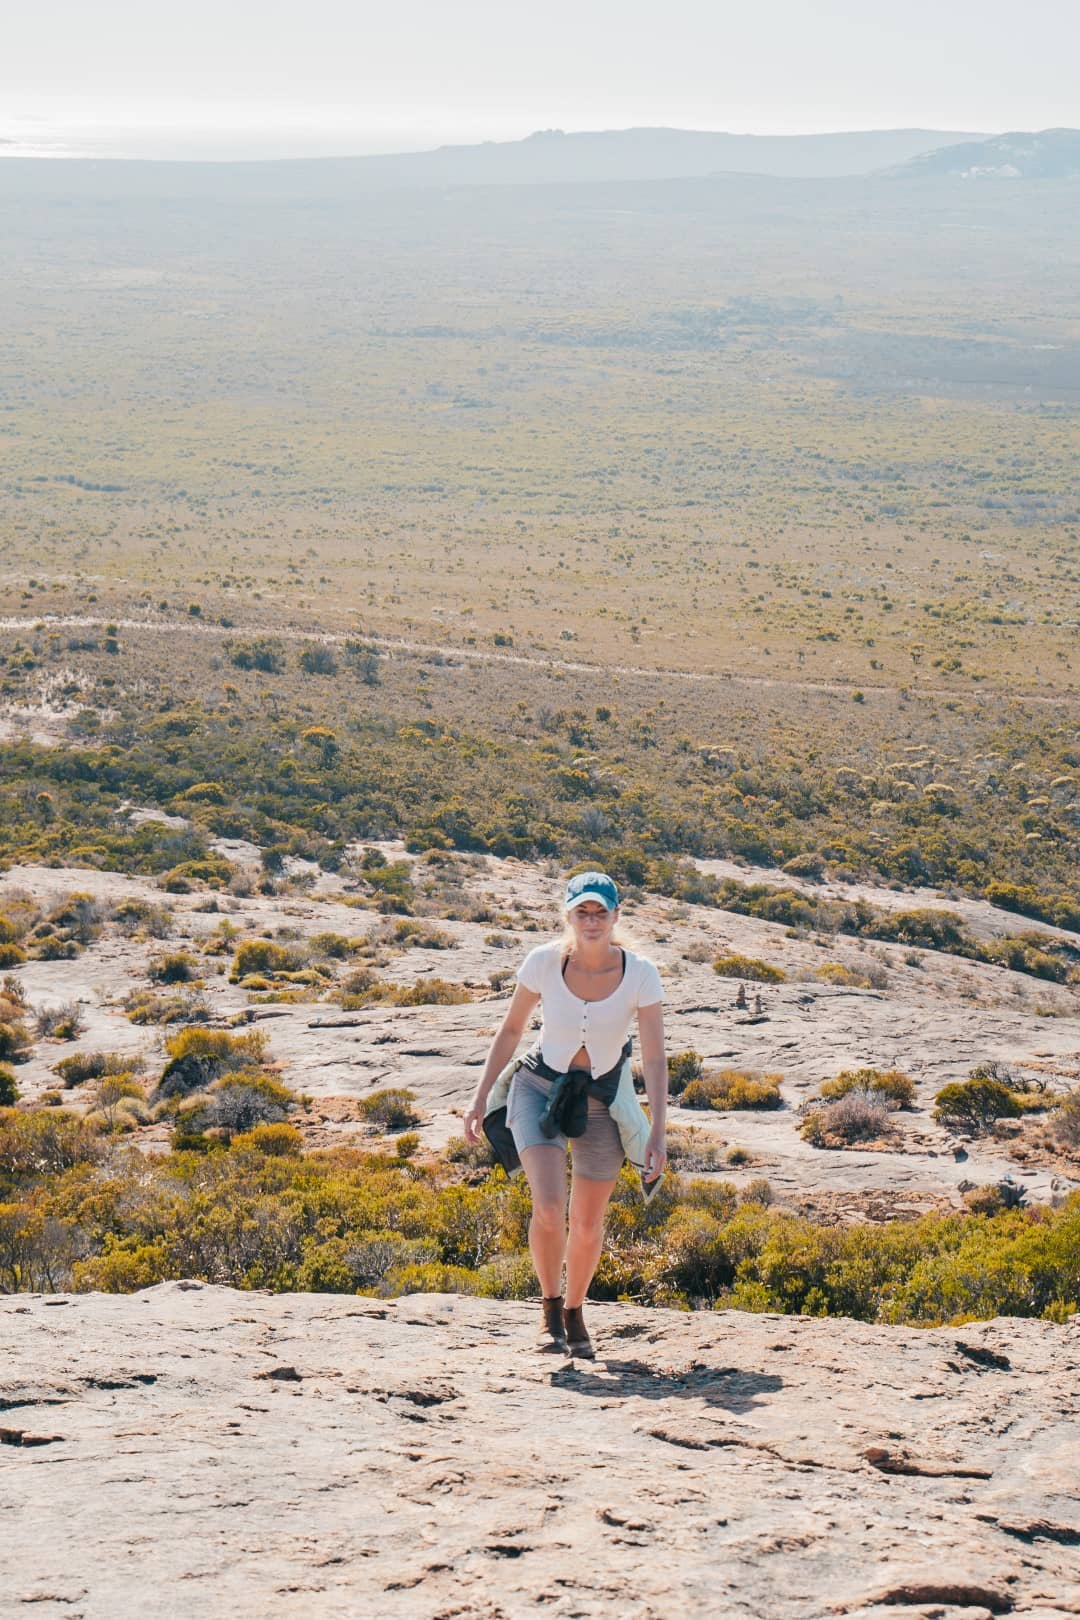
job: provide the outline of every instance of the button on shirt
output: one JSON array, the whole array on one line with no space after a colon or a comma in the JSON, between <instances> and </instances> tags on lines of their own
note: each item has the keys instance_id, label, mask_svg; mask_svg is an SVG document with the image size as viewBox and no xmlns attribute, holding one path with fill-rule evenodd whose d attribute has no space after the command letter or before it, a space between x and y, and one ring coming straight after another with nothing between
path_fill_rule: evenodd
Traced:
<instances>
[{"instance_id":1,"label":"button on shirt","mask_svg":"<svg viewBox=\"0 0 1080 1620\"><path fill-rule=\"evenodd\" d=\"M634 1015L639 1007L655 1005L663 1000L663 989L656 965L649 959L626 950L624 975L617 989L601 1000L586 1001L570 992L562 975L563 951L561 940L531 950L517 973L518 982L541 997L543 1021L541 1045L543 1059L550 1067L565 1072L581 1046L587 1050L593 1074L605 1074L617 1064Z\"/></svg>"}]
</instances>

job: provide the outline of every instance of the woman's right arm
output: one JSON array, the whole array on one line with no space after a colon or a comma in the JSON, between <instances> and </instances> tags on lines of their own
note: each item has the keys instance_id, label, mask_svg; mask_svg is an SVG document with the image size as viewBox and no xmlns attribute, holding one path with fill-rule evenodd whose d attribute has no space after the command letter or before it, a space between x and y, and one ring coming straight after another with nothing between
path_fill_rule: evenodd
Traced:
<instances>
[{"instance_id":1,"label":"woman's right arm","mask_svg":"<svg viewBox=\"0 0 1080 1620\"><path fill-rule=\"evenodd\" d=\"M515 1053L530 1017L540 1000L540 994L519 983L493 1041L479 1082L471 1104L464 1117L464 1131L467 1142L479 1142L481 1125L485 1111L488 1095L497 1078Z\"/></svg>"}]
</instances>

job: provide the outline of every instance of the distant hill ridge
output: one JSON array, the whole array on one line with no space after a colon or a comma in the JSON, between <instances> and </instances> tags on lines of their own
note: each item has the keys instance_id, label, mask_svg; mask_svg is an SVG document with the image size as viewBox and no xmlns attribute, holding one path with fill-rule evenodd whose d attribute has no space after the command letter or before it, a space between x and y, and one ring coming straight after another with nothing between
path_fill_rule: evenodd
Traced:
<instances>
[{"instance_id":1,"label":"distant hill ridge","mask_svg":"<svg viewBox=\"0 0 1080 1620\"><path fill-rule=\"evenodd\" d=\"M567 133L557 129L538 131L520 141L442 147L431 152L360 159L368 173L394 183L526 183L683 178L730 172L797 178L823 178L865 174L956 143L978 143L984 136L931 130L895 130L792 136L770 136L642 127L623 130Z\"/></svg>"},{"instance_id":2,"label":"distant hill ridge","mask_svg":"<svg viewBox=\"0 0 1080 1620\"><path fill-rule=\"evenodd\" d=\"M1080 129L1057 128L1034 132L1012 132L975 141L956 144L920 154L889 172L898 177L934 177L954 175L969 179L1059 179L1080 175Z\"/></svg>"},{"instance_id":3,"label":"distant hill ridge","mask_svg":"<svg viewBox=\"0 0 1080 1620\"><path fill-rule=\"evenodd\" d=\"M88 169L105 172L191 169L207 175L259 177L260 187L303 175L340 183L344 190L364 192L443 185L502 185L683 179L730 173L797 179L858 177L895 167L951 146L977 144L986 138L978 133L915 129L775 136L643 127L599 132L538 131L523 140L442 147L426 152L355 157L219 162L152 163L120 159L49 160L13 157L0 162L10 181L12 168L30 165L40 178L46 163L52 171Z\"/></svg>"}]
</instances>

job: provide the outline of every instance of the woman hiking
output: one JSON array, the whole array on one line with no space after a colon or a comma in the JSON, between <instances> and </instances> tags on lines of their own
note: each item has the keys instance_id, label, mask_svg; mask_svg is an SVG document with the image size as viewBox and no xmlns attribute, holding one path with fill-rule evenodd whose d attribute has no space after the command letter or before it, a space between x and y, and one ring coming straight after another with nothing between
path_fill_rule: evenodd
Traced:
<instances>
[{"instance_id":1,"label":"woman hiking","mask_svg":"<svg viewBox=\"0 0 1080 1620\"><path fill-rule=\"evenodd\" d=\"M583 1305L602 1250L604 1214L625 1156L638 1165L646 1198L656 1189L665 1167L667 1076L662 1013L663 990L655 964L618 943L619 898L615 882L603 872L585 872L570 879L565 894L564 937L531 950L519 970L514 996L492 1043L476 1093L463 1121L467 1141L476 1143L483 1128L509 1171L523 1167L533 1196L528 1242L543 1296L543 1332L538 1349L591 1359L595 1354L584 1322ZM628 1032L636 1014L649 1117L645 1116L634 1094L629 1062ZM514 1056L537 1003L542 1006L543 1026L538 1041L520 1062ZM574 1169L567 1224L567 1147L569 1141Z\"/></svg>"}]
</instances>

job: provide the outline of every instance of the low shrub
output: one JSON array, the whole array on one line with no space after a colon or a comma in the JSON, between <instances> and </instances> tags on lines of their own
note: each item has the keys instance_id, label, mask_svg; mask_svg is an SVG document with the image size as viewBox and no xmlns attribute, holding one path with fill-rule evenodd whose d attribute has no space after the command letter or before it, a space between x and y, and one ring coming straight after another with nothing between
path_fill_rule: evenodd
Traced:
<instances>
[{"instance_id":1,"label":"low shrub","mask_svg":"<svg viewBox=\"0 0 1080 1620\"><path fill-rule=\"evenodd\" d=\"M0 942L0 969L8 969L23 964L27 959L27 953L21 946L13 942Z\"/></svg>"},{"instance_id":2,"label":"low shrub","mask_svg":"<svg viewBox=\"0 0 1080 1620\"><path fill-rule=\"evenodd\" d=\"M197 884L219 889L227 888L238 869L224 859L212 857L180 863L162 876L160 881L164 890L171 893L189 893Z\"/></svg>"},{"instance_id":3,"label":"low shrub","mask_svg":"<svg viewBox=\"0 0 1080 1620\"><path fill-rule=\"evenodd\" d=\"M1013 937L998 937L982 945L979 954L984 961L1010 969L1058 983L1067 983L1070 977L1068 965L1057 953L1057 941L1051 936L1032 932Z\"/></svg>"},{"instance_id":4,"label":"low shrub","mask_svg":"<svg viewBox=\"0 0 1080 1620\"><path fill-rule=\"evenodd\" d=\"M257 1126L281 1122L298 1100L288 1087L257 1070L247 1069L228 1074L213 1082L208 1095L189 1098L176 1119L188 1130L217 1130L230 1137L249 1133Z\"/></svg>"},{"instance_id":5,"label":"low shrub","mask_svg":"<svg viewBox=\"0 0 1080 1620\"><path fill-rule=\"evenodd\" d=\"M763 1208L768 1208L773 1204L775 1196L770 1182L765 1177L758 1177L750 1180L742 1190L739 1199L740 1203L745 1204L749 1203L756 1204Z\"/></svg>"},{"instance_id":6,"label":"low shrub","mask_svg":"<svg viewBox=\"0 0 1080 1620\"><path fill-rule=\"evenodd\" d=\"M989 1216L996 1215L1006 1209L1023 1207L1026 1197L1026 1188L1009 1178L1001 1182L986 1184L972 1189L964 1194L964 1204L974 1214Z\"/></svg>"},{"instance_id":7,"label":"low shrub","mask_svg":"<svg viewBox=\"0 0 1080 1620\"><path fill-rule=\"evenodd\" d=\"M235 984L251 975L275 975L300 969L303 965L303 955L296 950L272 941L259 939L245 942L236 950L229 978Z\"/></svg>"},{"instance_id":8,"label":"low shrub","mask_svg":"<svg viewBox=\"0 0 1080 1620\"><path fill-rule=\"evenodd\" d=\"M117 904L113 909L113 919L122 933L132 936L140 933L152 938L167 938L173 927L173 913L169 907L140 899L132 898Z\"/></svg>"},{"instance_id":9,"label":"low shrub","mask_svg":"<svg viewBox=\"0 0 1080 1620\"><path fill-rule=\"evenodd\" d=\"M98 1080L106 1076L130 1073L138 1064L138 1060L127 1054L104 1051L95 1051L73 1054L54 1065L52 1070L61 1080L67 1090L91 1080Z\"/></svg>"},{"instance_id":10,"label":"low shrub","mask_svg":"<svg viewBox=\"0 0 1080 1620\"><path fill-rule=\"evenodd\" d=\"M359 942L340 934L331 932L323 932L312 937L310 943L312 950L320 956L336 959L346 959L351 955Z\"/></svg>"},{"instance_id":11,"label":"low shrub","mask_svg":"<svg viewBox=\"0 0 1080 1620\"><path fill-rule=\"evenodd\" d=\"M420 1116L414 1106L416 1099L413 1091L402 1088L386 1088L373 1092L358 1101L358 1109L364 1119L384 1127L388 1130L402 1130L420 1123Z\"/></svg>"},{"instance_id":12,"label":"low shrub","mask_svg":"<svg viewBox=\"0 0 1080 1620\"><path fill-rule=\"evenodd\" d=\"M200 1027L189 1027L165 1041L168 1060L155 1091L155 1101L162 1101L205 1091L224 1076L235 1072L256 1069L262 1060L265 1049L265 1036L259 1031L251 1030L239 1035Z\"/></svg>"},{"instance_id":13,"label":"low shrub","mask_svg":"<svg viewBox=\"0 0 1080 1620\"><path fill-rule=\"evenodd\" d=\"M1080 1091L1074 1091L1067 1094L1054 1111L1051 1121L1051 1131L1057 1142L1070 1152L1080 1149Z\"/></svg>"},{"instance_id":14,"label":"low shrub","mask_svg":"<svg viewBox=\"0 0 1080 1620\"><path fill-rule=\"evenodd\" d=\"M211 1015L211 1007L201 996L162 996L148 990L140 990L131 993L125 1001L125 1008L129 1021L137 1025L152 1024L162 1025L198 1023Z\"/></svg>"},{"instance_id":15,"label":"low shrub","mask_svg":"<svg viewBox=\"0 0 1080 1620\"><path fill-rule=\"evenodd\" d=\"M265 673L280 674L285 668L285 651L281 643L267 637L258 637L248 642L234 642L227 645L227 653L233 665L241 670L257 670Z\"/></svg>"},{"instance_id":16,"label":"low shrub","mask_svg":"<svg viewBox=\"0 0 1080 1620\"><path fill-rule=\"evenodd\" d=\"M233 1063L234 1067L249 1066L262 1060L266 1047L266 1035L259 1030L247 1030L239 1034L203 1027L189 1027L166 1039L165 1048L170 1059L175 1060L192 1055L210 1055Z\"/></svg>"},{"instance_id":17,"label":"low shrub","mask_svg":"<svg viewBox=\"0 0 1080 1620\"><path fill-rule=\"evenodd\" d=\"M28 1005L25 989L17 975L6 973L0 984L0 1016L7 1018L19 1015Z\"/></svg>"},{"instance_id":18,"label":"low shrub","mask_svg":"<svg viewBox=\"0 0 1080 1620\"><path fill-rule=\"evenodd\" d=\"M203 781L192 785L176 796L178 802L189 803L199 803L223 807L229 800L222 784L217 781Z\"/></svg>"},{"instance_id":19,"label":"low shrub","mask_svg":"<svg viewBox=\"0 0 1080 1620\"><path fill-rule=\"evenodd\" d=\"M820 1089L821 1098L832 1102L854 1092L860 1092L890 1108L907 1108L913 1105L915 1094L915 1082L900 1070L883 1071L870 1067L853 1070L844 1070L834 1078L823 1083Z\"/></svg>"},{"instance_id":20,"label":"low shrub","mask_svg":"<svg viewBox=\"0 0 1080 1620\"><path fill-rule=\"evenodd\" d=\"M80 1163L93 1161L100 1157L101 1145L96 1132L68 1112L45 1110L25 1113L13 1108L0 1114L0 1191L5 1182L16 1184L63 1172Z\"/></svg>"},{"instance_id":21,"label":"low shrub","mask_svg":"<svg viewBox=\"0 0 1080 1620\"><path fill-rule=\"evenodd\" d=\"M233 1137L231 1145L235 1150L249 1149L271 1157L299 1158L302 1150L303 1137L298 1128L284 1121L273 1123L263 1123Z\"/></svg>"},{"instance_id":22,"label":"low shrub","mask_svg":"<svg viewBox=\"0 0 1080 1620\"><path fill-rule=\"evenodd\" d=\"M82 1008L79 1002L71 1001L50 1007L43 1007L36 1013L36 1025L39 1036L67 1041L75 1039L83 1031L85 1024Z\"/></svg>"},{"instance_id":23,"label":"low shrub","mask_svg":"<svg viewBox=\"0 0 1080 1620\"><path fill-rule=\"evenodd\" d=\"M841 986L866 989L881 989L887 985L887 975L881 967L868 968L863 971L858 971L840 963L826 963L816 969L814 975L819 982Z\"/></svg>"},{"instance_id":24,"label":"low shrub","mask_svg":"<svg viewBox=\"0 0 1080 1620\"><path fill-rule=\"evenodd\" d=\"M827 872L827 865L824 856L817 852L808 852L796 856L784 863L782 871L786 874L817 882L823 881Z\"/></svg>"},{"instance_id":25,"label":"low shrub","mask_svg":"<svg viewBox=\"0 0 1080 1620\"><path fill-rule=\"evenodd\" d=\"M1001 1118L1018 1118L1023 1110L1013 1093L1001 1081L980 1077L946 1085L936 1095L933 1117L953 1128L975 1133L987 1131Z\"/></svg>"},{"instance_id":26,"label":"low shrub","mask_svg":"<svg viewBox=\"0 0 1080 1620\"><path fill-rule=\"evenodd\" d=\"M671 1126L667 1133L667 1147L670 1167L674 1170L685 1173L709 1172L718 1168L723 1158L723 1147L705 1131L695 1126L685 1127Z\"/></svg>"},{"instance_id":27,"label":"low shrub","mask_svg":"<svg viewBox=\"0 0 1080 1620\"><path fill-rule=\"evenodd\" d=\"M338 670L338 662L332 647L324 643L309 643L301 650L298 661L301 669L307 674L334 675Z\"/></svg>"},{"instance_id":28,"label":"low shrub","mask_svg":"<svg viewBox=\"0 0 1080 1620\"><path fill-rule=\"evenodd\" d=\"M407 986L380 979L368 970L360 970L346 979L340 999L343 1007L352 1010L374 1005L408 1007L428 1005L450 1005L467 1003L473 999L472 992L465 986L434 977L419 980L415 984ZM353 990L348 987L354 983L363 983L367 987L361 990Z\"/></svg>"},{"instance_id":29,"label":"low shrub","mask_svg":"<svg viewBox=\"0 0 1080 1620\"><path fill-rule=\"evenodd\" d=\"M14 1071L9 1067L0 1063L0 1107L10 1107L17 1102L19 1094Z\"/></svg>"},{"instance_id":30,"label":"low shrub","mask_svg":"<svg viewBox=\"0 0 1080 1620\"><path fill-rule=\"evenodd\" d=\"M801 1129L802 1137L814 1147L844 1147L860 1142L882 1139L890 1135L894 1128L889 1120L886 1106L864 1093L853 1091L808 1114Z\"/></svg>"},{"instance_id":31,"label":"low shrub","mask_svg":"<svg viewBox=\"0 0 1080 1620\"><path fill-rule=\"evenodd\" d=\"M106 1127L111 1130L130 1129L136 1124L145 1123L149 1116L144 1105L146 1099L143 1087L129 1074L104 1075L98 1083L95 1099L95 1111L99 1112Z\"/></svg>"},{"instance_id":32,"label":"low shrub","mask_svg":"<svg viewBox=\"0 0 1080 1620\"><path fill-rule=\"evenodd\" d=\"M0 1021L0 1062L17 1063L26 1061L30 1053L31 1039L29 1033L21 1021L16 1019L9 1021Z\"/></svg>"},{"instance_id":33,"label":"low shrub","mask_svg":"<svg viewBox=\"0 0 1080 1620\"><path fill-rule=\"evenodd\" d=\"M186 983L198 978L200 973L200 965L196 959L187 952L180 951L166 954L151 961L148 970L148 975L152 982L162 984Z\"/></svg>"},{"instance_id":34,"label":"low shrub","mask_svg":"<svg viewBox=\"0 0 1080 1620\"><path fill-rule=\"evenodd\" d=\"M719 975L727 978L747 980L766 983L781 983L786 981L786 974L781 969L761 960L737 954L727 954L716 958L712 964L715 972Z\"/></svg>"},{"instance_id":35,"label":"low shrub","mask_svg":"<svg viewBox=\"0 0 1080 1620\"><path fill-rule=\"evenodd\" d=\"M416 918L400 918L392 927L392 937L395 942L411 948L444 949L456 948L458 943L449 933L435 925Z\"/></svg>"},{"instance_id":36,"label":"low shrub","mask_svg":"<svg viewBox=\"0 0 1080 1620\"><path fill-rule=\"evenodd\" d=\"M709 1109L724 1111L747 1109L775 1110L782 1106L780 1087L781 1075L775 1073L762 1075L735 1070L722 1070L689 1082L681 1096L681 1105L688 1108Z\"/></svg>"},{"instance_id":37,"label":"low shrub","mask_svg":"<svg viewBox=\"0 0 1080 1620\"><path fill-rule=\"evenodd\" d=\"M65 935L80 946L85 946L99 938L108 915L108 908L104 902L85 892L73 892L60 901L47 913L44 922L37 927Z\"/></svg>"},{"instance_id":38,"label":"low shrub","mask_svg":"<svg viewBox=\"0 0 1080 1620\"><path fill-rule=\"evenodd\" d=\"M669 1055L667 1060L669 1093L673 1095L681 1095L690 1083L701 1078L703 1073L703 1064L701 1056L695 1050L689 1049L682 1052Z\"/></svg>"},{"instance_id":39,"label":"low shrub","mask_svg":"<svg viewBox=\"0 0 1080 1620\"><path fill-rule=\"evenodd\" d=\"M471 1169L485 1169L493 1167L497 1161L493 1150L485 1137L475 1144L467 1142L464 1136L454 1136L448 1140L442 1153L448 1164L461 1165Z\"/></svg>"}]
</instances>

